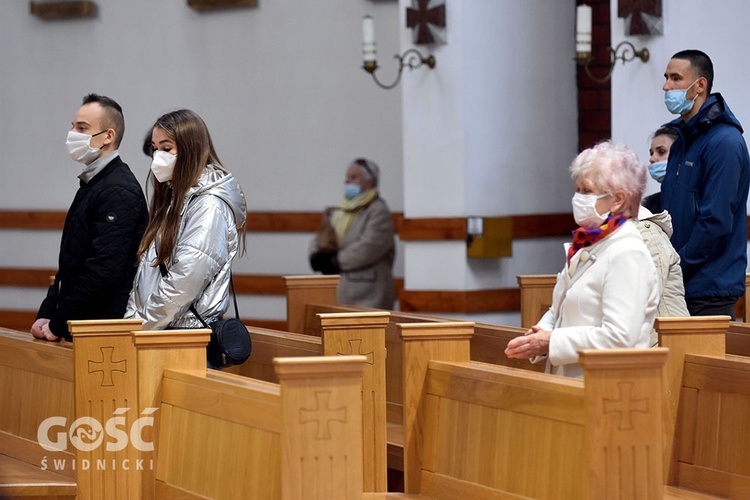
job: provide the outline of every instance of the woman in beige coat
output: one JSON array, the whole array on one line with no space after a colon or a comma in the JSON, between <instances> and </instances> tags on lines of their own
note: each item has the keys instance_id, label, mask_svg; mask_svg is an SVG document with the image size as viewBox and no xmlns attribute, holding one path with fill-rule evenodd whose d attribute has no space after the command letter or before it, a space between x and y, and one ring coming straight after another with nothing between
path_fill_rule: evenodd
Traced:
<instances>
[{"instance_id":1,"label":"woman in beige coat","mask_svg":"<svg viewBox=\"0 0 750 500\"><path fill-rule=\"evenodd\" d=\"M390 310L394 308L395 294L392 271L395 253L394 230L391 214L384 200L379 196L378 185L380 171L378 166L370 160L360 158L353 161L346 171L345 186L345 196L339 207L330 211L330 224L335 234L332 244L326 245L319 237L313 240L310 253L311 269L327 274L341 274L341 279L338 289L338 300L340 304L356 305Z\"/></svg>"}]
</instances>

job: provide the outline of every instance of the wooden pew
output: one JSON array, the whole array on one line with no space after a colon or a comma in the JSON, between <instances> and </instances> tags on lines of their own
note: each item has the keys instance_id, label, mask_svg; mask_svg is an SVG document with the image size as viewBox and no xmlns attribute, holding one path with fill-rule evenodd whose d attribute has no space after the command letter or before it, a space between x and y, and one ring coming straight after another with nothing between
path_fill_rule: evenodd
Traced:
<instances>
[{"instance_id":1,"label":"wooden pew","mask_svg":"<svg viewBox=\"0 0 750 500\"><path fill-rule=\"evenodd\" d=\"M155 470L143 477L143 498L353 498L363 492L361 374L367 358L359 356L285 358L276 360L277 384L205 369L205 349L210 330L180 330L176 331L134 332L133 342L137 349L139 382L139 409L158 408ZM164 373L160 383L154 384L154 374ZM177 341L182 349L174 348Z\"/></svg>"},{"instance_id":2,"label":"wooden pew","mask_svg":"<svg viewBox=\"0 0 750 500\"><path fill-rule=\"evenodd\" d=\"M556 281L556 274L548 275L519 275L517 279L521 292L521 326L528 329L535 324L547 310L551 306L553 289ZM735 317L746 323L750 323L750 308L748 304L750 300L750 274L747 274L745 283L746 287L745 292L738 300L735 307Z\"/></svg>"},{"instance_id":3,"label":"wooden pew","mask_svg":"<svg viewBox=\"0 0 750 500\"><path fill-rule=\"evenodd\" d=\"M683 318L657 318L660 345L669 346L670 352L665 373L667 404L665 428L670 448L667 452L668 491L685 490L695 491L726 498L742 498L750 495L750 450L747 445L749 438L746 423L750 417L750 358L725 354L725 333L730 326L729 316Z\"/></svg>"},{"instance_id":4,"label":"wooden pew","mask_svg":"<svg viewBox=\"0 0 750 500\"><path fill-rule=\"evenodd\" d=\"M280 385L206 370L205 349L211 330L137 331L139 325L127 320L104 321L70 322L76 349L39 341L19 332L0 331L0 394L3 398L0 447L1 497L98 499L187 498L251 498L355 498L362 494L362 373L367 356L335 356L276 360ZM71 436L61 451L44 451L40 445L44 437ZM65 420L39 433L37 423L57 413ZM39 463L44 453L51 464L66 461L66 467L42 472ZM71 447L74 427L86 430L84 424L94 431ZM32 380L31 395L24 381Z\"/></svg>"},{"instance_id":5,"label":"wooden pew","mask_svg":"<svg viewBox=\"0 0 750 500\"><path fill-rule=\"evenodd\" d=\"M365 356L339 356L333 357L279 358L275 362L280 385L217 372L202 373L179 370L165 370L160 404L161 420L159 435L155 494L157 498L277 498L342 499L359 498L362 493L362 453L361 378Z\"/></svg>"},{"instance_id":6,"label":"wooden pew","mask_svg":"<svg viewBox=\"0 0 750 500\"><path fill-rule=\"evenodd\" d=\"M276 357L339 356L353 354L365 355L367 360L364 369L362 385L363 407L363 427L369 431L363 438L364 462L364 491L387 491L387 449L385 368L386 364L385 329L389 319L388 311L365 312L321 314L317 317L322 337L316 337L253 327L247 327L253 339L253 351L248 362L232 370L236 374L273 382L279 381L273 369Z\"/></svg>"},{"instance_id":7,"label":"wooden pew","mask_svg":"<svg viewBox=\"0 0 750 500\"><path fill-rule=\"evenodd\" d=\"M402 342L397 325L403 323L446 322L452 319L389 310L390 315L385 334L386 349L388 353L386 361L386 406L387 418L388 468L403 471L403 431ZM335 288L338 283L338 276L288 276L284 278L287 289L287 312L289 325L296 325L297 332L313 336L321 336L321 315L337 313L378 311L375 309L336 304ZM524 333L525 329L476 322L474 335L471 342L471 360L488 362L536 371L543 371L543 364L534 365L525 360L510 360L504 354L504 350L509 340Z\"/></svg>"},{"instance_id":8,"label":"wooden pew","mask_svg":"<svg viewBox=\"0 0 750 500\"><path fill-rule=\"evenodd\" d=\"M661 470L663 438L661 426L652 424L662 419L662 367L668 351L663 349L582 351L580 359L585 371L584 381L469 361L469 348L472 323L449 324L409 324L401 326L405 361L405 460L406 494L366 494L365 499L404 498L597 498L661 498L664 486Z\"/></svg>"},{"instance_id":9,"label":"wooden pew","mask_svg":"<svg viewBox=\"0 0 750 500\"><path fill-rule=\"evenodd\" d=\"M77 489L72 461L74 454L70 445L60 446L58 451L45 450L38 442L38 429L49 416L56 416L69 422L75 420L73 380L73 352L69 343L52 343L34 340L31 334L0 328L0 498L43 497L76 498Z\"/></svg>"}]
</instances>

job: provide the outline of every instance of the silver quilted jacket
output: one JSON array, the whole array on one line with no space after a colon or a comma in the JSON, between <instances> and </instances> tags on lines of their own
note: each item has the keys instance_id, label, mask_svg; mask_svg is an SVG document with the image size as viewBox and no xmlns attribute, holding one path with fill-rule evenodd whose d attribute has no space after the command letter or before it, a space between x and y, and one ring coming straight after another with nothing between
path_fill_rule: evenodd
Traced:
<instances>
[{"instance_id":1,"label":"silver quilted jacket","mask_svg":"<svg viewBox=\"0 0 750 500\"><path fill-rule=\"evenodd\" d=\"M202 324L189 310L191 304L195 304L196 311L209 323L222 317L230 306L229 286L231 263L239 248L238 228L244 225L246 218L246 202L241 187L233 176L209 165L195 186L188 191L181 216L181 226L178 234L174 253L168 265L166 276L162 276L159 267L153 265L156 261L156 246L154 242L141 258L130 295L125 317L143 319L143 330L157 330L171 328L201 328Z\"/></svg>"}]
</instances>

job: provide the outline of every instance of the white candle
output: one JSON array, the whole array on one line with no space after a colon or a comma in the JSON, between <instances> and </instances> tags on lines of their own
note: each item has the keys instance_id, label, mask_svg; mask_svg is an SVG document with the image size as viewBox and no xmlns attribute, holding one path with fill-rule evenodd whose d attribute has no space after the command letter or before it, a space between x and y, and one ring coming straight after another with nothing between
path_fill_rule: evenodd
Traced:
<instances>
[{"instance_id":1,"label":"white candle","mask_svg":"<svg viewBox=\"0 0 750 500\"><path fill-rule=\"evenodd\" d=\"M376 61L375 37L374 28L374 18L368 14L363 17L362 27L363 33L363 61L368 62Z\"/></svg>"},{"instance_id":2,"label":"white candle","mask_svg":"<svg viewBox=\"0 0 750 500\"><path fill-rule=\"evenodd\" d=\"M590 53L592 50L592 10L591 6L583 4L578 6L576 10L576 53Z\"/></svg>"}]
</instances>

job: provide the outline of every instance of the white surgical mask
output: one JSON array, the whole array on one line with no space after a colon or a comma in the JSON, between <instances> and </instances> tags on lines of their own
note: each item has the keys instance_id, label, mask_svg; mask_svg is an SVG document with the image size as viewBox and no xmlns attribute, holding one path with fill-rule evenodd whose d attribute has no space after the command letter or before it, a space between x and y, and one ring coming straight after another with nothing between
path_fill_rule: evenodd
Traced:
<instances>
[{"instance_id":1,"label":"white surgical mask","mask_svg":"<svg viewBox=\"0 0 750 500\"><path fill-rule=\"evenodd\" d=\"M611 195L608 194L598 195L575 193L572 200L573 213L576 223L580 226L586 229L592 229L602 225L606 220L610 213L599 214L596 209L596 204L597 200Z\"/></svg>"},{"instance_id":2,"label":"white surgical mask","mask_svg":"<svg viewBox=\"0 0 750 500\"><path fill-rule=\"evenodd\" d=\"M150 168L157 180L161 183L171 180L176 162L176 155L172 155L171 153L164 151L158 150L153 153L153 159Z\"/></svg>"},{"instance_id":3,"label":"white surgical mask","mask_svg":"<svg viewBox=\"0 0 750 500\"><path fill-rule=\"evenodd\" d=\"M90 146L90 142L92 138L105 132L105 130L93 135L85 134L70 130L67 135L66 145L69 156L75 161L88 165L98 158L101 152L101 148L97 149Z\"/></svg>"}]
</instances>

